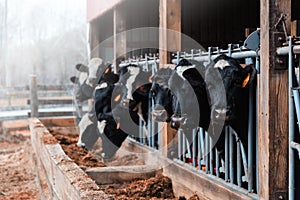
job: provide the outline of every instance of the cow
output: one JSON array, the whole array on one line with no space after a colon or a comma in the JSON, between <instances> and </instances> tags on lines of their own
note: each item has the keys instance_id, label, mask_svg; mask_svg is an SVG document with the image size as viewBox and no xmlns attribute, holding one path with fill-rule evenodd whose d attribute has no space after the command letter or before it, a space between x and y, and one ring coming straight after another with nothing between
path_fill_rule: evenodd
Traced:
<instances>
[{"instance_id":1,"label":"cow","mask_svg":"<svg viewBox=\"0 0 300 200\"><path fill-rule=\"evenodd\" d=\"M205 73L205 79L211 113L210 112L211 124L215 127L229 125L236 133L247 151L248 130L249 94L249 85L256 77L256 69L251 65L249 65L242 67L237 60L225 55L220 55L207 66Z\"/></svg>"},{"instance_id":2,"label":"cow","mask_svg":"<svg viewBox=\"0 0 300 200\"><path fill-rule=\"evenodd\" d=\"M118 82L109 83L105 82L102 83L97 86L95 92L95 103L94 105L97 118L100 123L100 132L102 140L102 150L104 159L109 159L113 157L129 134L138 137L138 132L139 118L142 117L145 121L146 124L148 112L148 94L150 90L150 86L144 86L146 76L147 73L142 71L140 67L133 65L129 65L125 67L122 67L119 71L119 78Z\"/></svg>"},{"instance_id":3,"label":"cow","mask_svg":"<svg viewBox=\"0 0 300 200\"><path fill-rule=\"evenodd\" d=\"M76 69L81 69L82 72L87 73L87 76L82 83L78 84L76 92L76 102L74 103L82 102L89 99L93 99L94 90L96 86L95 81L97 80L99 85L103 82L114 82L118 81L118 77L115 76L112 71L111 65L106 65L106 66L102 64L102 60L98 58L92 58L87 68L85 65L76 65ZM94 107L91 107L87 113L83 115L78 124L79 130L79 138L77 144L78 146L83 148L92 149L95 143L99 137L99 132L97 123L97 119ZM103 74L100 76L100 72Z\"/></svg>"},{"instance_id":4,"label":"cow","mask_svg":"<svg viewBox=\"0 0 300 200\"><path fill-rule=\"evenodd\" d=\"M158 71L151 79L152 84L151 89L151 95L154 101L154 107L152 113L152 118L154 121L161 122L170 122L171 120L171 116L173 116L174 112L173 112L175 105L174 107L174 102L177 102L175 98L176 98L172 93L168 86L168 82L174 70L170 68L163 68L158 70Z\"/></svg>"}]
</instances>

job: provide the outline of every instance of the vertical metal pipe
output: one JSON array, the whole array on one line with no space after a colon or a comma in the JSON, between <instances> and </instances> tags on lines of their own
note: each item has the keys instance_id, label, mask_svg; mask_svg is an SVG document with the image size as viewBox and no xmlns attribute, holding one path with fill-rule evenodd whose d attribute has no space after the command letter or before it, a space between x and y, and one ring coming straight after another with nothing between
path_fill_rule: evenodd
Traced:
<instances>
[{"instance_id":1,"label":"vertical metal pipe","mask_svg":"<svg viewBox=\"0 0 300 200\"><path fill-rule=\"evenodd\" d=\"M198 144L197 142L198 146L198 152L197 157L198 167L200 171L201 169L201 164L202 152L201 147L202 149L201 144L201 136L203 132L202 133L200 129L203 129L201 128L199 129L198 130L197 138L198 140Z\"/></svg>"},{"instance_id":2,"label":"vertical metal pipe","mask_svg":"<svg viewBox=\"0 0 300 200\"><path fill-rule=\"evenodd\" d=\"M211 137L209 137L209 145L210 143L209 147L210 145L209 150L210 150L209 153L210 162L209 164L210 168L209 172L210 170L210 174L214 174L214 152L213 145L213 141Z\"/></svg>"},{"instance_id":3,"label":"vertical metal pipe","mask_svg":"<svg viewBox=\"0 0 300 200\"><path fill-rule=\"evenodd\" d=\"M205 152L205 143L204 139L205 135L205 130L204 132L203 128L200 128L200 135L201 149L202 154L201 156L202 160L201 165L204 165L206 163Z\"/></svg>"},{"instance_id":4,"label":"vertical metal pipe","mask_svg":"<svg viewBox=\"0 0 300 200\"><path fill-rule=\"evenodd\" d=\"M258 157L258 111L258 106L259 98L258 100L259 95L258 94L258 90L256 86L255 91L256 96L255 98L256 108L255 119L256 123L255 130L255 156L256 166L255 171L256 181L256 185L255 187L257 193L258 189ZM256 57L256 68L258 75L260 72L260 62L259 57Z\"/></svg>"},{"instance_id":5,"label":"vertical metal pipe","mask_svg":"<svg viewBox=\"0 0 300 200\"><path fill-rule=\"evenodd\" d=\"M240 141L238 141L237 144L237 182L238 186L241 186L242 184L242 174L241 159L241 154L239 145Z\"/></svg>"},{"instance_id":6,"label":"vertical metal pipe","mask_svg":"<svg viewBox=\"0 0 300 200\"><path fill-rule=\"evenodd\" d=\"M295 130L294 123L294 105L292 93L293 81L293 75L294 71L293 67L292 42L292 37L289 37L289 52L288 56L289 64L288 62L289 72L289 120L289 198L290 200L294 200L295 198L294 189L295 191L295 185L294 176L295 172L294 165L294 151L291 147L290 145L291 143L294 139L294 134Z\"/></svg>"},{"instance_id":7,"label":"vertical metal pipe","mask_svg":"<svg viewBox=\"0 0 300 200\"><path fill-rule=\"evenodd\" d=\"M225 181L228 181L229 179L229 128L227 125L225 128Z\"/></svg>"},{"instance_id":8,"label":"vertical metal pipe","mask_svg":"<svg viewBox=\"0 0 300 200\"><path fill-rule=\"evenodd\" d=\"M139 139L140 143L144 144L144 140L143 127L143 122L141 118L139 118Z\"/></svg>"},{"instance_id":9,"label":"vertical metal pipe","mask_svg":"<svg viewBox=\"0 0 300 200\"><path fill-rule=\"evenodd\" d=\"M216 172L216 176L219 177L220 177L219 169L220 167L219 162L220 160L217 148L215 148L215 156L216 154L215 159Z\"/></svg>"},{"instance_id":10,"label":"vertical metal pipe","mask_svg":"<svg viewBox=\"0 0 300 200\"><path fill-rule=\"evenodd\" d=\"M229 152L229 157L230 163L229 161L230 171L230 183L235 183L235 178L234 174L235 170L234 161L234 138L232 137L235 137L233 133L231 132L233 131L230 127L229 130L229 149L230 147Z\"/></svg>"},{"instance_id":11,"label":"vertical metal pipe","mask_svg":"<svg viewBox=\"0 0 300 200\"><path fill-rule=\"evenodd\" d=\"M254 146L253 148L254 131L253 122L254 118L254 114L253 110L254 108L253 103L254 105L254 99L252 95L256 93L253 92L253 85L254 84L250 83L249 94L249 101L248 126L248 171L245 171L245 174L247 174L248 182L248 190L250 193L253 189L253 152Z\"/></svg>"},{"instance_id":12,"label":"vertical metal pipe","mask_svg":"<svg viewBox=\"0 0 300 200\"><path fill-rule=\"evenodd\" d=\"M193 128L192 135L193 139L192 146L193 147L192 154L192 163L195 168L196 166L196 161L197 155L196 157L197 151L196 153L197 149L196 151L196 144L198 147L197 143L198 141L196 137L197 135L197 128L195 128L194 130Z\"/></svg>"},{"instance_id":13,"label":"vertical metal pipe","mask_svg":"<svg viewBox=\"0 0 300 200\"><path fill-rule=\"evenodd\" d=\"M209 169L209 135L205 130L205 165L206 173L208 173Z\"/></svg>"},{"instance_id":14,"label":"vertical metal pipe","mask_svg":"<svg viewBox=\"0 0 300 200\"><path fill-rule=\"evenodd\" d=\"M181 140L182 136L181 129L179 129L178 132L178 159L181 160L182 148L181 144Z\"/></svg>"},{"instance_id":15,"label":"vertical metal pipe","mask_svg":"<svg viewBox=\"0 0 300 200\"><path fill-rule=\"evenodd\" d=\"M186 139L185 134L187 134L183 132L182 135L182 158L183 162L186 162L186 146L185 148L186 144Z\"/></svg>"},{"instance_id":16,"label":"vertical metal pipe","mask_svg":"<svg viewBox=\"0 0 300 200\"><path fill-rule=\"evenodd\" d=\"M151 116L152 118L151 114L153 110L154 106L154 100L155 99L151 98L151 103L150 112L151 110L150 114L151 130L151 147L154 148L155 140L156 129L155 128L155 121L151 120Z\"/></svg>"}]
</instances>

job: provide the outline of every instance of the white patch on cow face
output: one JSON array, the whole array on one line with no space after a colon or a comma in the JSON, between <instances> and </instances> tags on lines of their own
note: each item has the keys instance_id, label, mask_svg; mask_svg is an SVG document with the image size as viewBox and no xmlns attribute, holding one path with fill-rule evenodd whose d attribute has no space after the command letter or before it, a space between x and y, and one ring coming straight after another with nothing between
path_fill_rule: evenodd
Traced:
<instances>
[{"instance_id":1,"label":"white patch on cow face","mask_svg":"<svg viewBox=\"0 0 300 200\"><path fill-rule=\"evenodd\" d=\"M136 78L140 71L140 68L138 67L128 67L128 72L126 73L130 73L130 75L127 81L126 82L127 94L126 98L129 99L133 100L132 94L133 92L132 85L136 79Z\"/></svg>"},{"instance_id":2,"label":"white patch on cow face","mask_svg":"<svg viewBox=\"0 0 300 200\"><path fill-rule=\"evenodd\" d=\"M100 123L98 120L97 126L100 134L103 134L104 132L104 131L106 124L106 120L102 120Z\"/></svg>"},{"instance_id":3,"label":"white patch on cow face","mask_svg":"<svg viewBox=\"0 0 300 200\"><path fill-rule=\"evenodd\" d=\"M214 68L220 68L222 71L225 67L230 66L230 63L227 61L222 59L222 60L217 61L217 63L215 63Z\"/></svg>"},{"instance_id":4,"label":"white patch on cow face","mask_svg":"<svg viewBox=\"0 0 300 200\"><path fill-rule=\"evenodd\" d=\"M194 68L195 68L195 65L191 65L189 66L177 66L176 69L177 74L184 80L185 80L184 76L183 75L184 72L189 69Z\"/></svg>"},{"instance_id":5,"label":"white patch on cow face","mask_svg":"<svg viewBox=\"0 0 300 200\"><path fill-rule=\"evenodd\" d=\"M91 59L88 65L89 69L89 79L96 79L97 77L97 72L100 66L103 62L103 60L99 58L95 58Z\"/></svg>"},{"instance_id":6,"label":"white patch on cow face","mask_svg":"<svg viewBox=\"0 0 300 200\"><path fill-rule=\"evenodd\" d=\"M102 89L108 87L108 84L105 82L102 83L95 88L95 90Z\"/></svg>"}]
</instances>

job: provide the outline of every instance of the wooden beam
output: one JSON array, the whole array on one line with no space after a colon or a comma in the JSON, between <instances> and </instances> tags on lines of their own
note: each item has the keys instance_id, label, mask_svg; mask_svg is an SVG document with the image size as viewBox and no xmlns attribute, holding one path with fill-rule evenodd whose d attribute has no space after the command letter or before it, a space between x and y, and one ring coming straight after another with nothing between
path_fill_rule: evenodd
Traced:
<instances>
[{"instance_id":1,"label":"wooden beam","mask_svg":"<svg viewBox=\"0 0 300 200\"><path fill-rule=\"evenodd\" d=\"M126 33L123 32L126 30L126 13L124 8L120 5L114 8L114 10L113 35L114 33L114 69L117 73L117 69L119 62L119 60L123 57L125 57L126 51Z\"/></svg>"},{"instance_id":2,"label":"wooden beam","mask_svg":"<svg viewBox=\"0 0 300 200\"><path fill-rule=\"evenodd\" d=\"M159 25L160 29L159 38L159 47L160 66L170 63L170 56L168 52L173 51L180 51L181 49L181 37L178 36L181 34L172 34L166 30L170 30L175 31L179 33L181 32L181 0L160 0L159 9Z\"/></svg>"},{"instance_id":3,"label":"wooden beam","mask_svg":"<svg viewBox=\"0 0 300 200\"><path fill-rule=\"evenodd\" d=\"M290 0L261 0L260 3L261 11L260 9L261 41L261 51L259 83L258 90L259 88L258 123L258 191L259 199L287 199L288 179L288 111L288 70L276 70L279 64L276 61L276 44L278 40L275 35L275 32L282 31L281 22L280 23L276 30L275 26L281 14L287 14L287 18L286 22L287 28L287 33L290 34L290 28L291 4Z\"/></svg>"}]
</instances>

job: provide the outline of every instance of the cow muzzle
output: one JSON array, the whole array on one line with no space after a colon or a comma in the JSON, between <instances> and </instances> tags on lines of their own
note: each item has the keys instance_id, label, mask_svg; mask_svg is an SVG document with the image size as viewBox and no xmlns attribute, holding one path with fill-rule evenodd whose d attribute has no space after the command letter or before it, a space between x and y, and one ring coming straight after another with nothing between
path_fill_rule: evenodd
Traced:
<instances>
[{"instance_id":1,"label":"cow muzzle","mask_svg":"<svg viewBox=\"0 0 300 200\"><path fill-rule=\"evenodd\" d=\"M181 127L185 125L187 121L187 120L186 116L183 116L178 114L174 114L171 118L171 123L170 121L171 128L173 128L177 130Z\"/></svg>"},{"instance_id":2,"label":"cow muzzle","mask_svg":"<svg viewBox=\"0 0 300 200\"><path fill-rule=\"evenodd\" d=\"M168 116L167 115L167 111L165 109L162 109L158 110L153 110L152 113L152 119L155 121L159 122L163 122L167 121Z\"/></svg>"},{"instance_id":3,"label":"cow muzzle","mask_svg":"<svg viewBox=\"0 0 300 200\"><path fill-rule=\"evenodd\" d=\"M129 108L130 103L130 99L122 99L120 104L122 108Z\"/></svg>"},{"instance_id":4,"label":"cow muzzle","mask_svg":"<svg viewBox=\"0 0 300 200\"><path fill-rule=\"evenodd\" d=\"M213 108L212 119L215 121L225 121L225 122L229 120L230 120L230 118L231 112L229 108L215 108L214 110Z\"/></svg>"}]
</instances>

